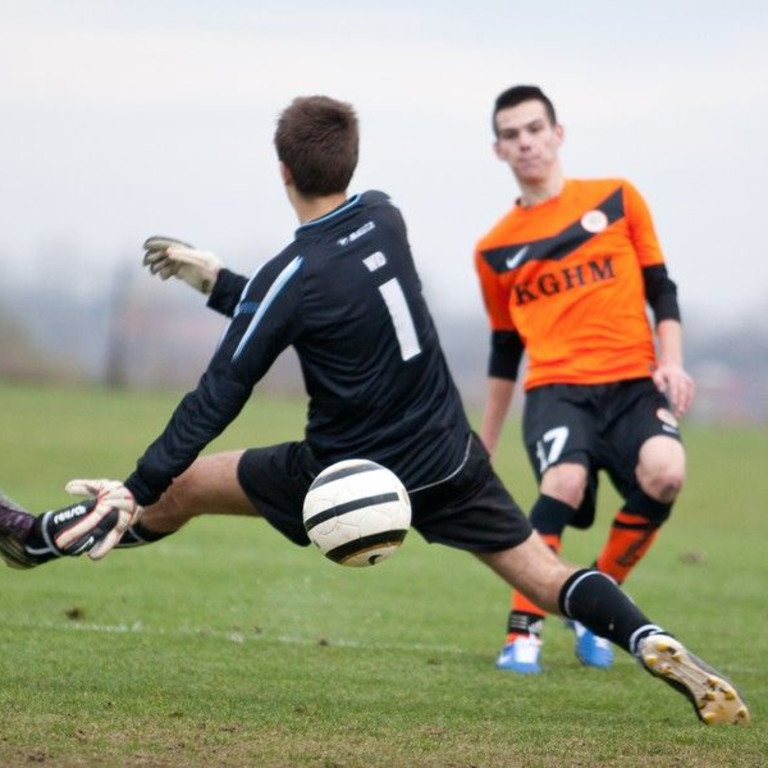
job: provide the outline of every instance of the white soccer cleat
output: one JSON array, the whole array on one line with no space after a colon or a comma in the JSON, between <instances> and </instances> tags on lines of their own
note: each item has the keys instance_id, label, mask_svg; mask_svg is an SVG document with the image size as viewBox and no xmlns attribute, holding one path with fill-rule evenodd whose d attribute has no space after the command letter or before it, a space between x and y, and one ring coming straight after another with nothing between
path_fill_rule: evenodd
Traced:
<instances>
[{"instance_id":1,"label":"white soccer cleat","mask_svg":"<svg viewBox=\"0 0 768 768\"><path fill-rule=\"evenodd\" d=\"M693 703L697 715L706 725L727 724L748 724L750 720L749 710L735 687L730 681L687 650L681 642L669 635L657 634L640 639L636 653L637 658L650 673L660 678L683 694Z\"/></svg>"},{"instance_id":2,"label":"white soccer cleat","mask_svg":"<svg viewBox=\"0 0 768 768\"><path fill-rule=\"evenodd\" d=\"M517 636L514 640L506 644L501 651L496 662L497 669L515 672L519 674L539 674L541 670L539 659L542 642L540 638L533 634Z\"/></svg>"}]
</instances>

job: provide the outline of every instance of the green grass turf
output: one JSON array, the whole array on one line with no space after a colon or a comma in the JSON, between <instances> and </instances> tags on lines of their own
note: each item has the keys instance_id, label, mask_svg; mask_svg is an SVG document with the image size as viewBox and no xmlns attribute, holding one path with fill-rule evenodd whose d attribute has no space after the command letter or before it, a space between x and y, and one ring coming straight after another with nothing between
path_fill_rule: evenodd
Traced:
<instances>
[{"instance_id":1,"label":"green grass turf","mask_svg":"<svg viewBox=\"0 0 768 768\"><path fill-rule=\"evenodd\" d=\"M425 543L413 532L395 558L370 569L345 569L322 558L316 550L292 547L260 520L204 519L152 547L113 554L104 561L66 560L28 572L0 569L0 766L305 766L316 768L367 766L760 766L768 763L768 557L768 437L764 431L688 428L689 483L659 542L627 583L630 593L646 611L737 682L752 709L751 727L706 728L697 721L689 704L618 651L614 668L607 672L583 669L574 659L571 634L552 618L545 629L544 673L534 679L497 672L492 664L503 637L509 591L496 577L468 555ZM125 476L146 444L156 436L176 402L176 395L0 385L0 487L37 511L67 502L63 483L76 476ZM265 444L301 436L305 404L258 396L213 449ZM519 426L510 424L497 463L526 508L536 492L519 443ZM605 482L597 524L588 532L568 531L565 557L589 564L604 537L617 498Z\"/></svg>"}]
</instances>

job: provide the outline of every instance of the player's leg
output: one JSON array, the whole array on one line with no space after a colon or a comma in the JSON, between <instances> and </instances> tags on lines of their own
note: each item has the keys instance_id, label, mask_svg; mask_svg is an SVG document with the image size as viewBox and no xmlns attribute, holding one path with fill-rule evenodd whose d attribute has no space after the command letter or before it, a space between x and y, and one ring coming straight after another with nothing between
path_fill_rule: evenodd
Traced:
<instances>
[{"instance_id":1,"label":"player's leg","mask_svg":"<svg viewBox=\"0 0 768 768\"><path fill-rule=\"evenodd\" d=\"M613 652L611 644L604 638L596 635L578 621L569 620L565 624L574 631L575 638L574 651L577 658L584 666L602 669L611 668L613 661ZM598 477L597 470L593 468L588 475L584 498L578 508L568 521L568 525L580 529L588 529L593 523L595 518L598 483Z\"/></svg>"},{"instance_id":2,"label":"player's leg","mask_svg":"<svg viewBox=\"0 0 768 768\"><path fill-rule=\"evenodd\" d=\"M559 553L564 529L574 515L582 500L587 480L587 470L583 465L572 463L564 463L549 468L542 478L539 496L531 509L530 521L552 552ZM513 589L505 643L497 659L497 665L499 669L527 674L535 674L541 671L539 660L543 623L547 611L521 592Z\"/></svg>"},{"instance_id":3,"label":"player's leg","mask_svg":"<svg viewBox=\"0 0 768 768\"><path fill-rule=\"evenodd\" d=\"M173 482L157 503L145 508L141 520L129 528L117 546L122 548L150 543L175 532L195 517L208 514L223 515L258 516L257 511L243 489L238 477L238 466L245 451L239 450L201 456Z\"/></svg>"},{"instance_id":4,"label":"player's leg","mask_svg":"<svg viewBox=\"0 0 768 768\"><path fill-rule=\"evenodd\" d=\"M198 458L189 469L177 478L158 502L145 510L139 535L148 536L150 540L175 532L192 519L202 515L228 515L262 517L293 542L302 546L310 544L303 523L302 510L303 500L314 477L323 469L303 442L290 442L266 447L219 453Z\"/></svg>"},{"instance_id":5,"label":"player's leg","mask_svg":"<svg viewBox=\"0 0 768 768\"><path fill-rule=\"evenodd\" d=\"M534 532L525 542L503 551L492 553L476 553L478 557L511 585L522 591L539 606L581 623L597 636L607 638L631 654L651 673L668 683L691 701L699 718L707 724L749 723L749 711L731 681L689 652L682 643L650 620L621 590L612 579L592 569L577 569L561 561Z\"/></svg>"},{"instance_id":6,"label":"player's leg","mask_svg":"<svg viewBox=\"0 0 768 768\"><path fill-rule=\"evenodd\" d=\"M593 470L588 473L583 465L565 463L549 468L542 479L542 489L548 493L539 499L553 497L561 500L561 514L556 516L554 509L549 509L546 517L533 516L538 511L535 506L530 519L540 533L548 532L544 539L558 555L564 526L569 525L583 529L590 527L594 521L598 481L597 472ZM574 651L577 658L585 666L602 669L611 668L613 661L613 653L611 645L606 639L596 635L577 621L568 621L567 625L574 631L575 637ZM516 591L513 606L521 605L526 598ZM574 452L573 457L581 458L581 454ZM551 546L554 541L558 546Z\"/></svg>"},{"instance_id":7,"label":"player's leg","mask_svg":"<svg viewBox=\"0 0 768 768\"><path fill-rule=\"evenodd\" d=\"M553 552L560 553L563 532L583 503L589 479L589 452L594 441L593 417L589 405L589 389L557 385L534 389L527 396L523 420L524 440L530 461L539 483L539 496L529 512L531 522ZM535 675L542 670L539 661L545 611L521 592L513 589L505 641L496 662L497 669Z\"/></svg>"},{"instance_id":8,"label":"player's leg","mask_svg":"<svg viewBox=\"0 0 768 768\"><path fill-rule=\"evenodd\" d=\"M750 714L733 686L720 674L710 669L692 655L676 640L650 621L608 576L591 569L579 570L561 561L541 539L492 469L488 455L479 439L472 436L465 460L457 470L442 481L409 491L413 510L413 525L427 541L454 547L473 553L495 571L512 587L523 591L531 601L547 609L583 623L595 634L607 637L634 655L647 670L667 681L693 701L698 715L706 723L747 722ZM299 510L294 516L301 522Z\"/></svg>"},{"instance_id":9,"label":"player's leg","mask_svg":"<svg viewBox=\"0 0 768 768\"><path fill-rule=\"evenodd\" d=\"M649 381L619 383L612 399L616 412L607 414L613 425L607 432L607 447L604 464L625 501L615 517L604 546L596 561L596 567L622 584L632 570L645 555L656 540L661 527L669 517L674 503L683 485L686 469L685 453L674 417L666 408L666 400Z\"/></svg>"},{"instance_id":10,"label":"player's leg","mask_svg":"<svg viewBox=\"0 0 768 768\"><path fill-rule=\"evenodd\" d=\"M595 389L600 438L592 448L596 464L606 469L624 499L624 503L612 522L607 539L595 562L595 567L621 584L654 543L660 528L669 516L672 505L682 485L685 472L685 456L674 419L666 407L665 399L649 379L606 385ZM586 665L608 668L612 662L611 646L576 623L576 655Z\"/></svg>"}]
</instances>

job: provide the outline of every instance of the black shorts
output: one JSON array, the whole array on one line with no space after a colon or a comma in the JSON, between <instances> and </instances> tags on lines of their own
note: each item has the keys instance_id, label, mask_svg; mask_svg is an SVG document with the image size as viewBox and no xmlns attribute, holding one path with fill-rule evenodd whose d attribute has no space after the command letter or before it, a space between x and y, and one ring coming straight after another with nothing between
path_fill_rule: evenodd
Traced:
<instances>
[{"instance_id":1,"label":"black shorts","mask_svg":"<svg viewBox=\"0 0 768 768\"><path fill-rule=\"evenodd\" d=\"M547 468L564 462L577 463L587 468L589 479L584 501L572 524L578 527L588 527L594 517L598 472L604 470L624 500L639 487L635 473L641 447L651 437L662 435L681 441L677 423L669 409L668 401L649 378L599 385L581 385L559 384L534 388L526 394L523 421L523 435L530 462L539 481Z\"/></svg>"},{"instance_id":2,"label":"black shorts","mask_svg":"<svg viewBox=\"0 0 768 768\"><path fill-rule=\"evenodd\" d=\"M496 552L518 545L527 539L532 530L530 523L493 470L487 453L475 434L468 436L464 461L448 477L437 479L434 483L414 489L408 489L412 507L412 525L429 543L437 543L472 552ZM313 479L324 467L315 458L305 442L291 442L268 447L245 450L238 467L238 479L244 491L260 515L296 545L306 546L310 543L303 525L302 510L304 498Z\"/></svg>"}]
</instances>

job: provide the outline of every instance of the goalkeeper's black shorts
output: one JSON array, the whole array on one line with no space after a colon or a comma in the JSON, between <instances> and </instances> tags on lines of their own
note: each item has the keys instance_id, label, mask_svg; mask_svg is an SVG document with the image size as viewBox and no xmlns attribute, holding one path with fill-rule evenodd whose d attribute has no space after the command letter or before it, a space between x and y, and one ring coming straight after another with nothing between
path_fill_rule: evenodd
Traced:
<instances>
[{"instance_id":1,"label":"goalkeeper's black shorts","mask_svg":"<svg viewBox=\"0 0 768 768\"><path fill-rule=\"evenodd\" d=\"M428 485L408 490L412 507L412 525L429 543L438 543L473 552L496 552L518 545L528 538L532 530L530 523L493 470L487 453L476 435L470 433L463 460L456 470ZM290 442L273 446L246 450L238 465L238 479L244 491L260 515L296 545L306 546L310 543L303 525L302 510L304 498L314 477L324 469L304 442Z\"/></svg>"}]
</instances>

